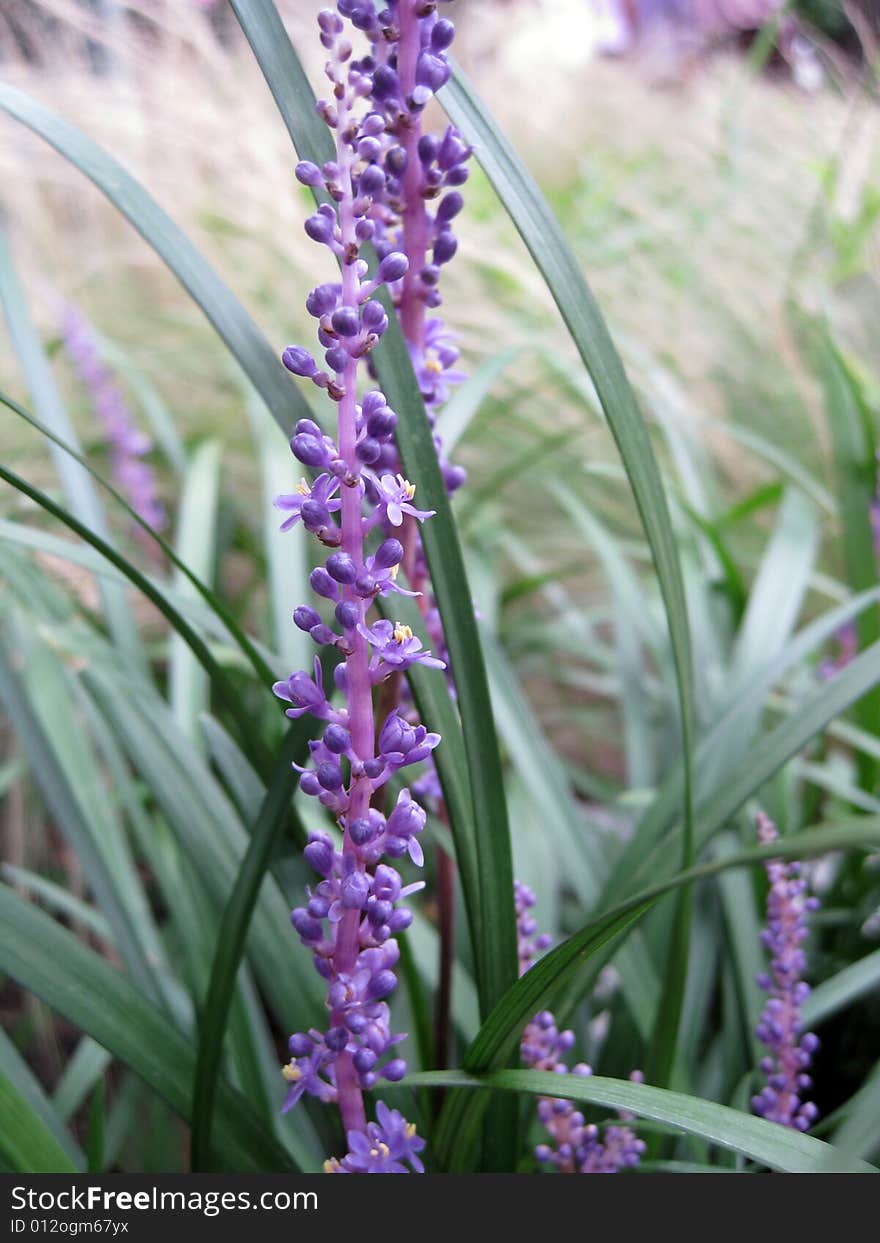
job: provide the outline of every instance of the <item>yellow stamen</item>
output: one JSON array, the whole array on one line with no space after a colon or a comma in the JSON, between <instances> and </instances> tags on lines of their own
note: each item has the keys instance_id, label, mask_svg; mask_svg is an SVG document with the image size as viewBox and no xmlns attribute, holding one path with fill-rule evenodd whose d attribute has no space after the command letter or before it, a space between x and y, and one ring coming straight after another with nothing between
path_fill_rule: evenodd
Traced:
<instances>
[{"instance_id":1,"label":"yellow stamen","mask_svg":"<svg viewBox=\"0 0 880 1243\"><path fill-rule=\"evenodd\" d=\"M338 1173L341 1167L337 1158L330 1158L325 1161L323 1167L325 1173L329 1174L334 1173Z\"/></svg>"},{"instance_id":2,"label":"yellow stamen","mask_svg":"<svg viewBox=\"0 0 880 1243\"><path fill-rule=\"evenodd\" d=\"M281 1072L284 1078L289 1082L297 1082L302 1076L301 1070L296 1066L288 1064L281 1067Z\"/></svg>"},{"instance_id":3,"label":"yellow stamen","mask_svg":"<svg viewBox=\"0 0 880 1243\"><path fill-rule=\"evenodd\" d=\"M302 477L296 489L297 494L303 496L307 496L311 494L311 490L305 478Z\"/></svg>"},{"instance_id":4,"label":"yellow stamen","mask_svg":"<svg viewBox=\"0 0 880 1243\"><path fill-rule=\"evenodd\" d=\"M389 576L393 581L397 579L399 571L399 565L395 565L389 569Z\"/></svg>"},{"instance_id":5,"label":"yellow stamen","mask_svg":"<svg viewBox=\"0 0 880 1243\"><path fill-rule=\"evenodd\" d=\"M383 1157L387 1158L390 1154L390 1149L384 1142L380 1142L378 1146L380 1152Z\"/></svg>"},{"instance_id":6,"label":"yellow stamen","mask_svg":"<svg viewBox=\"0 0 880 1243\"><path fill-rule=\"evenodd\" d=\"M393 632L393 638L399 645L413 638L413 634L412 629L407 625L402 624L398 622Z\"/></svg>"},{"instance_id":7,"label":"yellow stamen","mask_svg":"<svg viewBox=\"0 0 880 1243\"><path fill-rule=\"evenodd\" d=\"M406 1134L407 1138L412 1138L416 1133L416 1123L409 1123L406 1128Z\"/></svg>"},{"instance_id":8,"label":"yellow stamen","mask_svg":"<svg viewBox=\"0 0 880 1243\"><path fill-rule=\"evenodd\" d=\"M396 476L400 485L407 499L411 500L413 497L416 489L414 484L411 483L401 475Z\"/></svg>"},{"instance_id":9,"label":"yellow stamen","mask_svg":"<svg viewBox=\"0 0 880 1243\"><path fill-rule=\"evenodd\" d=\"M437 374L442 372L443 368L438 358L434 355L428 355L425 360L425 367L430 373Z\"/></svg>"}]
</instances>

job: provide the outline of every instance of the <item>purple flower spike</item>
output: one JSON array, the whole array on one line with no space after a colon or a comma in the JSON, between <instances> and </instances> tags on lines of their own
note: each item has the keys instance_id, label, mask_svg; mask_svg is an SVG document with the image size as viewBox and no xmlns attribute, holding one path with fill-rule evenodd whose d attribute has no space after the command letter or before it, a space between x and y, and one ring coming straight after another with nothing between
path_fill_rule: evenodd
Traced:
<instances>
[{"instance_id":1,"label":"purple flower spike","mask_svg":"<svg viewBox=\"0 0 880 1243\"><path fill-rule=\"evenodd\" d=\"M540 1097L536 1113L554 1143L538 1145L534 1153L539 1162L552 1165L559 1173L616 1173L638 1165L646 1146L629 1127L613 1125L602 1131L595 1125L588 1124L572 1102L561 1098ZM574 1032L567 1030L559 1031L554 1015L549 1011L540 1011L526 1027L521 1040L521 1053L524 1063L532 1069L589 1076L593 1070L584 1063L577 1064L570 1070L564 1059L575 1043ZM527 970L537 952L549 947L549 937L536 936L537 924L531 912L535 905L535 895L527 885L514 881L514 893L519 945L520 975ZM633 1071L629 1078L635 1082L643 1082L641 1072ZM621 1121L629 1121L628 1115L620 1114Z\"/></svg>"},{"instance_id":2,"label":"purple flower spike","mask_svg":"<svg viewBox=\"0 0 880 1243\"><path fill-rule=\"evenodd\" d=\"M752 1100L753 1111L767 1119L800 1131L807 1131L819 1115L814 1103L801 1101L802 1090L810 1086L808 1069L819 1040L813 1033L802 1034L801 1006L810 992L802 977L807 964L803 944L808 933L806 915L818 907L818 899L807 895L807 884L801 873L801 864L775 859L765 864L770 886L767 901L767 927L760 938L771 959L769 972L759 977L758 984L769 995L755 1033L770 1053L760 1064L768 1082ZM759 840L765 844L778 839L776 827L764 813L758 813L757 822Z\"/></svg>"},{"instance_id":3,"label":"purple flower spike","mask_svg":"<svg viewBox=\"0 0 880 1243\"><path fill-rule=\"evenodd\" d=\"M159 499L155 474L144 458L152 449L151 440L134 424L134 417L123 391L102 358L99 344L93 329L80 311L69 304L63 311L60 328L64 347L81 382L90 394L95 411L103 425L110 454L111 469L117 485L136 514L154 530L161 531L166 524L165 511ZM133 534L152 555L157 555L157 546L141 527L134 526Z\"/></svg>"}]
</instances>

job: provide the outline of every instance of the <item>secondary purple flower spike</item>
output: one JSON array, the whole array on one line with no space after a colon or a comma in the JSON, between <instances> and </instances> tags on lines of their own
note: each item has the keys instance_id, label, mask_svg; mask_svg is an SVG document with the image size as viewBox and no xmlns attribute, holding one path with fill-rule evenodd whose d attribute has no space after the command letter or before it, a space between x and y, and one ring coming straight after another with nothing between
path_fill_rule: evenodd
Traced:
<instances>
[{"instance_id":1,"label":"secondary purple flower spike","mask_svg":"<svg viewBox=\"0 0 880 1243\"><path fill-rule=\"evenodd\" d=\"M770 886L767 902L767 926L761 935L762 943L770 955L770 970L758 978L758 984L769 996L755 1033L770 1052L759 1065L767 1081L761 1092L751 1099L754 1112L770 1120L800 1131L807 1131L819 1115L813 1102L802 1102L801 1096L812 1084L808 1071L813 1053L818 1047L818 1039L812 1032L802 1033L801 1006L811 990L802 977L807 964L803 944L808 934L806 915L819 907L818 899L807 895L807 884L801 873L801 864L775 859L765 864ZM759 813L757 823L759 840L765 844L778 839L776 827L766 815Z\"/></svg>"},{"instance_id":2,"label":"secondary purple flower spike","mask_svg":"<svg viewBox=\"0 0 880 1243\"><path fill-rule=\"evenodd\" d=\"M455 252L450 223L461 204L456 191L440 198L435 216L427 214L425 191L462 184L466 147L450 133L428 153L415 149L421 110L450 73L445 56L453 31L424 0L393 0L380 16L370 0L339 0L335 10L323 9L318 19L333 98L318 102L318 110L335 137L335 156L321 168L307 161L296 167L301 184L326 190L329 200L305 221L306 234L337 257L341 281L315 287L305 305L317 324L318 351L291 344L281 357L289 372L322 388L337 405L337 426L330 435L310 419L299 420L290 442L293 455L318 477L275 502L286 515L282 530L299 522L331 551L309 578L325 614L308 604L295 609L294 622L320 646L334 646L343 658L334 671L335 688L343 702L334 708L317 660L314 673L296 672L273 688L292 718L308 713L328 724L312 743L299 786L332 813L343 835L339 844L324 832L312 833L304 854L320 879L290 918L327 986L328 1027L291 1035L286 1111L306 1093L339 1107L349 1147L345 1157L328 1161L327 1171L345 1173L420 1173L423 1141L401 1115L379 1102L375 1121L367 1121L363 1095L382 1079L397 1084L407 1071L395 1048L404 1037L392 1031L390 1001L397 987L398 935L410 925L413 914L401 903L422 884L405 885L397 869L382 859L424 861L418 840L427 815L405 787L386 819L373 797L396 771L426 761L440 741L401 706L388 713L376 737L372 686L415 663L443 669L407 625L367 617L376 596L405 591L394 581L406 557L407 529L433 515L412 505L414 489L399 472L393 437L398 417L375 387L359 395L371 355L389 323L375 290L385 283L397 305L437 305L435 269ZM420 360L432 372L451 368L455 352L434 330L436 357ZM355 61L343 18L369 42L369 55ZM417 244L397 213L415 218L417 206L425 235ZM372 279L360 248L372 240L381 261Z\"/></svg>"},{"instance_id":3,"label":"secondary purple flower spike","mask_svg":"<svg viewBox=\"0 0 880 1243\"><path fill-rule=\"evenodd\" d=\"M64 346L78 376L90 395L96 412L104 427L110 451L111 468L118 487L136 513L156 531L165 527L166 515L158 496L155 473L144 458L153 449L150 440L135 424L133 414L122 391L102 357L95 333L82 313L75 306L67 305L63 310L60 327ZM156 545L140 527L135 527L134 534L149 550L155 551Z\"/></svg>"},{"instance_id":4,"label":"secondary purple flower spike","mask_svg":"<svg viewBox=\"0 0 880 1243\"><path fill-rule=\"evenodd\" d=\"M537 1105L537 1114L553 1142L539 1144L534 1151L537 1161L552 1165L559 1173L616 1173L639 1164L645 1145L628 1126L610 1125L603 1132L594 1124L588 1124L572 1102L561 1098L541 1097ZM521 1041L521 1053L524 1063L531 1069L569 1074L569 1068L564 1059L574 1046L575 1036L571 1030L559 1031L553 1014L546 1010L537 1014L525 1028ZM520 975L529 969L536 954L550 945L550 938L545 935L536 936L537 924L531 912L535 904L535 895L527 885L514 881L514 892L519 944ZM581 1076L590 1076L593 1070L584 1062L571 1067L571 1073ZM630 1077L634 1082L642 1082L641 1072L635 1070ZM627 1121L627 1115L620 1114L621 1121Z\"/></svg>"}]
</instances>

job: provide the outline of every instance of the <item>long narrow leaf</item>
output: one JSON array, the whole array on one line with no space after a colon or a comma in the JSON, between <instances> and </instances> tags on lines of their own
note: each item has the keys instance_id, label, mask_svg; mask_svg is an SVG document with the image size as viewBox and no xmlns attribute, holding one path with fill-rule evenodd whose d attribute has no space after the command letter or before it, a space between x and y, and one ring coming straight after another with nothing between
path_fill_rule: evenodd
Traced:
<instances>
[{"instance_id":1,"label":"long narrow leaf","mask_svg":"<svg viewBox=\"0 0 880 1243\"><path fill-rule=\"evenodd\" d=\"M63 929L4 886L0 886L0 968L95 1040L136 1073L186 1121L191 1117L191 1088L194 1054L190 1041L160 1014L125 977ZM228 1168L240 1172L290 1171L291 1157L278 1145L244 1098L224 1083L220 1085L216 1146Z\"/></svg>"},{"instance_id":2,"label":"long narrow leaf","mask_svg":"<svg viewBox=\"0 0 880 1243\"><path fill-rule=\"evenodd\" d=\"M733 1151L780 1172L799 1173L841 1172L875 1174L880 1171L866 1162L839 1154L833 1147L817 1139L714 1102L642 1084L596 1076L587 1077L543 1071L507 1070L479 1076L460 1071L443 1071L412 1074L408 1080L414 1087L494 1089L564 1099L600 1106L668 1124L677 1129Z\"/></svg>"}]
</instances>

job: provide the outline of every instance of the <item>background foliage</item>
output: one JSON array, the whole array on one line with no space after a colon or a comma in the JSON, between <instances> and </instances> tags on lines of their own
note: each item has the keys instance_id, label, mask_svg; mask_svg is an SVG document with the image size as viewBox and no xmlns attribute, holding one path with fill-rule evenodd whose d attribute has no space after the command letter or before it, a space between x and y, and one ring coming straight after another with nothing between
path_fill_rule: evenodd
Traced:
<instances>
[{"instance_id":1,"label":"background foliage","mask_svg":"<svg viewBox=\"0 0 880 1243\"><path fill-rule=\"evenodd\" d=\"M675 93L659 94L623 67L597 63L561 75L561 27L543 22L529 90L509 8L461 8L461 44L468 66L440 100L478 147L460 258L446 298L472 371L440 418L471 475L428 550L462 691L457 710L429 678L412 683L423 717L445 736L439 758L453 829L430 829L457 857L460 892L453 1014L456 1071L436 1070L430 1033L438 951L430 881L411 933L400 1011L415 1074L399 1092L429 1138L431 1169L474 1168L483 1158L473 1139L489 1089L520 1094L524 1155L541 1076L513 1069L518 1032L537 1007L551 1003L574 1027L597 1077L568 1085L597 1120L625 1107L652 1146L644 1168L844 1169L876 1157L880 802L877 795L880 602L871 522L878 406L876 112L869 77L832 80L820 99L802 97L736 59L720 60ZM321 1016L322 985L288 926L288 911L308 877L299 857L305 815L289 769L306 731L286 735L269 684L310 659L309 641L288 622L311 568L298 531L279 538L272 498L297 478L283 439L303 403L276 358L302 325L304 292L321 278L300 225L308 202L292 177L291 137L303 157L315 142L307 79L315 80L311 14L290 5L288 45L268 0L237 0L214 24L167 3L102 37L106 63L97 75L86 17L59 2L57 40L26 64L4 42L2 310L3 489L0 498L0 694L8 719L0 937L5 1029L0 1045L0 1160L12 1169L315 1168L341 1144L327 1111L304 1105L282 1120L278 1059L287 1031ZM809 1022L820 1030L814 1137L751 1118L764 880L751 817L759 803L779 822L788 856L807 858L824 907L814 921ZM106 447L57 341L60 300L85 306L155 448L173 529L154 557L132 538L131 517L106 485ZM563 944L511 988L501 950L511 937L508 856L538 894L538 919ZM429 442L405 354L391 342L380 360L382 385L412 411L401 447L409 475L439 509ZM855 620L860 654L828 679L840 627ZM633 1065L648 1070L648 1087L626 1082ZM582 275L597 289L610 334Z\"/></svg>"}]
</instances>

